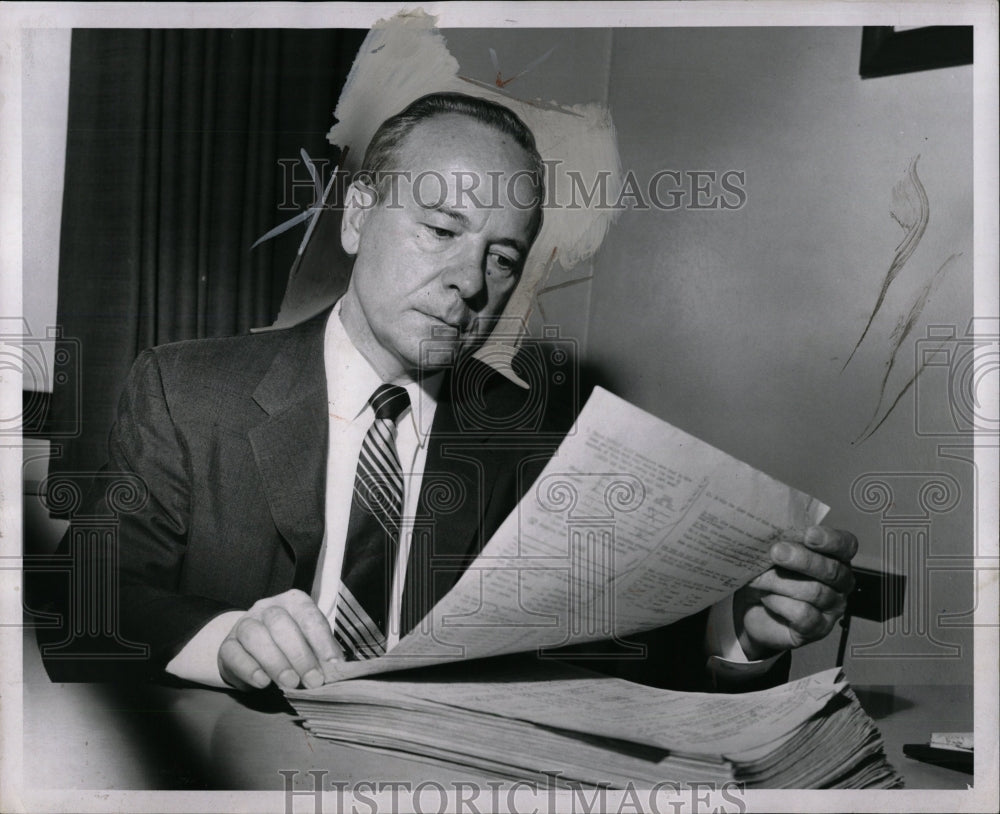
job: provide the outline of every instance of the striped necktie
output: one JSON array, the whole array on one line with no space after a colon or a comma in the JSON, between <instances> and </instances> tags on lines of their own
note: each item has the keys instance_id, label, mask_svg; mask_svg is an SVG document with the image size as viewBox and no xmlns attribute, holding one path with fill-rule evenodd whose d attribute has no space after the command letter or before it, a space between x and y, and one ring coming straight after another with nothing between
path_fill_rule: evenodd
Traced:
<instances>
[{"instance_id":1,"label":"striped necktie","mask_svg":"<svg viewBox=\"0 0 1000 814\"><path fill-rule=\"evenodd\" d=\"M403 477L395 443L397 419L410 404L406 390L399 386L382 384L368 400L376 416L364 439L358 461L334 626L334 634L348 658L365 659L385 654L391 584L398 550L403 500Z\"/></svg>"}]
</instances>

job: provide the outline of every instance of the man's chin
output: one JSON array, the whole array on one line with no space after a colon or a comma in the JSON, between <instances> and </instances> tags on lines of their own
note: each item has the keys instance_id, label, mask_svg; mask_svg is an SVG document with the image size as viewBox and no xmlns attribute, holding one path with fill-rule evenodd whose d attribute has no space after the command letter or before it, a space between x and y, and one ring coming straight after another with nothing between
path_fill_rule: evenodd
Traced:
<instances>
[{"instance_id":1,"label":"man's chin","mask_svg":"<svg viewBox=\"0 0 1000 814\"><path fill-rule=\"evenodd\" d=\"M436 337L431 339L423 340L419 349L420 367L425 372L433 372L453 367L473 354L480 348L484 341L483 337L448 338L442 337Z\"/></svg>"}]
</instances>

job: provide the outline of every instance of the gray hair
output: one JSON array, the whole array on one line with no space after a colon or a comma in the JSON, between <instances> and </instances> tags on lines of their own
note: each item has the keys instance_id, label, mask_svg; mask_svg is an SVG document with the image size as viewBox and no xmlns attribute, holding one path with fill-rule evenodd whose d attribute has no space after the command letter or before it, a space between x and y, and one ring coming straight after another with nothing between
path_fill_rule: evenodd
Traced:
<instances>
[{"instance_id":1,"label":"gray hair","mask_svg":"<svg viewBox=\"0 0 1000 814\"><path fill-rule=\"evenodd\" d=\"M503 105L478 97L455 92L436 92L419 98L402 110L384 121L372 136L361 165L360 178L369 180L378 200L382 200L391 177L390 173L401 169L398 165L400 144L418 123L440 115L455 114L467 116L513 139L527 154L529 161L528 171L538 192L536 210L540 229L544 191L544 164L536 146L534 136L519 116Z\"/></svg>"}]
</instances>

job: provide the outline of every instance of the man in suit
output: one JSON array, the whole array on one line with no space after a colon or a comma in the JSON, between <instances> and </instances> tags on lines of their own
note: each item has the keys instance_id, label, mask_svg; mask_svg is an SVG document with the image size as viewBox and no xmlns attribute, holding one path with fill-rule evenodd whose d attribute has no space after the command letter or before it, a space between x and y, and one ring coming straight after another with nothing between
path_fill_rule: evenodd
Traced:
<instances>
[{"instance_id":1,"label":"man in suit","mask_svg":"<svg viewBox=\"0 0 1000 814\"><path fill-rule=\"evenodd\" d=\"M342 223L342 244L356 259L348 291L333 309L293 329L243 337L182 343L148 350L133 365L110 441L110 470L135 474L149 489L145 503L120 517L118 563L121 638L151 647L145 672L241 689L320 685L333 662L382 654L435 604L515 505L573 420L558 387L546 393L541 409L524 411L525 392L469 356L483 341L514 289L542 218L542 165L529 130L506 108L461 94L433 94L386 121L374 136L362 164L368 173L349 187ZM787 650L826 635L844 609L856 541L851 534L821 527L772 548L775 567L708 612L644 636L650 656L642 665L608 662L607 669L667 686L707 688L706 656L734 666L729 671L780 680L787 670ZM464 483L466 504L443 507L431 497L437 479L451 477ZM430 550L417 550L400 527L400 517L419 517L434 530Z\"/></svg>"}]
</instances>

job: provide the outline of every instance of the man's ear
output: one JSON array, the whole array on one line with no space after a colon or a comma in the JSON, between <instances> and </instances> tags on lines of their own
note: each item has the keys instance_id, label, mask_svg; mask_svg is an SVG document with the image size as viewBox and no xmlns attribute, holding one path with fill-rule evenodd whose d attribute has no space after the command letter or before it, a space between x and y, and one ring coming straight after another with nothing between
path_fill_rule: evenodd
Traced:
<instances>
[{"instance_id":1,"label":"man's ear","mask_svg":"<svg viewBox=\"0 0 1000 814\"><path fill-rule=\"evenodd\" d=\"M346 253L352 256L357 253L364 225L371 210L376 204L376 195L374 189L359 181L354 181L348 186L341 225L341 242Z\"/></svg>"}]
</instances>

